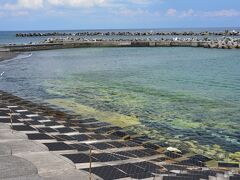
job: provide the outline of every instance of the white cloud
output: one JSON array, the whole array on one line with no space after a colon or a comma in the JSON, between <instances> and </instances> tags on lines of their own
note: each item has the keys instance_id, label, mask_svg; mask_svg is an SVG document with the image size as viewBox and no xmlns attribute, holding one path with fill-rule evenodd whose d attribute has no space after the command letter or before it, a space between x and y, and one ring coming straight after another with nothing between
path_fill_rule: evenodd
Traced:
<instances>
[{"instance_id":1,"label":"white cloud","mask_svg":"<svg viewBox=\"0 0 240 180\"><path fill-rule=\"evenodd\" d=\"M166 16L170 16L182 18L193 17L206 17L204 18L211 17L216 17L214 18L221 17L240 17L240 11L232 9L227 10L209 11L198 11L191 9L186 10L182 11L178 11L175 9L171 8L167 10L165 14Z\"/></svg>"},{"instance_id":2,"label":"white cloud","mask_svg":"<svg viewBox=\"0 0 240 180\"><path fill-rule=\"evenodd\" d=\"M152 1L148 0L130 0L128 1L136 4L148 4Z\"/></svg>"},{"instance_id":3,"label":"white cloud","mask_svg":"<svg viewBox=\"0 0 240 180\"><path fill-rule=\"evenodd\" d=\"M235 17L240 16L240 11L234 10L235 9L231 9L229 10L224 10L214 11L204 12L203 15L207 17Z\"/></svg>"},{"instance_id":4,"label":"white cloud","mask_svg":"<svg viewBox=\"0 0 240 180\"><path fill-rule=\"evenodd\" d=\"M2 5L1 4L0 9L7 10L13 10L17 9L17 6L14 4L7 3Z\"/></svg>"},{"instance_id":5,"label":"white cloud","mask_svg":"<svg viewBox=\"0 0 240 180\"><path fill-rule=\"evenodd\" d=\"M14 3L0 3L0 9L9 10L29 9L35 10L38 9L45 7L53 7L57 6L72 7L86 7L101 6L107 4L107 2L110 0L18 0Z\"/></svg>"},{"instance_id":6,"label":"white cloud","mask_svg":"<svg viewBox=\"0 0 240 180\"><path fill-rule=\"evenodd\" d=\"M129 17L141 15L145 15L148 14L148 11L146 11L142 9L138 8L139 9L131 9L124 7L125 8L121 8L117 11L114 11L116 15L120 15Z\"/></svg>"},{"instance_id":7,"label":"white cloud","mask_svg":"<svg viewBox=\"0 0 240 180\"><path fill-rule=\"evenodd\" d=\"M27 11L17 10L15 11L11 11L5 12L7 11L1 12L0 13L0 18L5 17L18 17L25 16L29 16L29 12Z\"/></svg>"},{"instance_id":8,"label":"white cloud","mask_svg":"<svg viewBox=\"0 0 240 180\"><path fill-rule=\"evenodd\" d=\"M29 14L29 12L27 11L18 11L11 14L11 15L16 17L23 16L28 16Z\"/></svg>"},{"instance_id":9,"label":"white cloud","mask_svg":"<svg viewBox=\"0 0 240 180\"><path fill-rule=\"evenodd\" d=\"M58 6L75 8L82 8L98 6L111 7L117 7L122 6L126 7L130 4L141 5L147 5L153 2L150 0L16 0L15 2L9 3L0 3L0 9L10 10L23 9L33 9L33 10L45 7L58 7ZM162 0L157 1L162 2Z\"/></svg>"},{"instance_id":10,"label":"white cloud","mask_svg":"<svg viewBox=\"0 0 240 180\"><path fill-rule=\"evenodd\" d=\"M107 3L107 0L47 0L48 3L53 6L62 6L79 7L88 7L99 6L103 5Z\"/></svg>"},{"instance_id":11,"label":"white cloud","mask_svg":"<svg viewBox=\"0 0 240 180\"><path fill-rule=\"evenodd\" d=\"M195 11L193 9L189 9L187 10L182 12L180 16L183 17L187 17L196 16Z\"/></svg>"},{"instance_id":12,"label":"white cloud","mask_svg":"<svg viewBox=\"0 0 240 180\"><path fill-rule=\"evenodd\" d=\"M171 8L167 10L166 15L169 16L175 16L177 12L177 10L172 8Z\"/></svg>"},{"instance_id":13,"label":"white cloud","mask_svg":"<svg viewBox=\"0 0 240 180\"><path fill-rule=\"evenodd\" d=\"M43 6L44 1L42 0L18 0L17 2L17 6L21 7L22 8L31 9L35 9L42 8Z\"/></svg>"},{"instance_id":14,"label":"white cloud","mask_svg":"<svg viewBox=\"0 0 240 180\"><path fill-rule=\"evenodd\" d=\"M44 1L45 0L17 0L16 3L10 3L0 4L0 9L9 10L27 9L38 9L43 7Z\"/></svg>"},{"instance_id":15,"label":"white cloud","mask_svg":"<svg viewBox=\"0 0 240 180\"><path fill-rule=\"evenodd\" d=\"M160 13L165 14L165 18L170 17L184 18L197 17L201 17L206 18L211 17L215 18L228 17L240 17L240 11L233 9L227 9L212 11L205 11L189 9L183 10L179 10L174 8L170 8L164 13L157 11L153 12L151 5L155 3L163 2L163 0L18 0L12 1L8 4L6 0L5 3L1 3L1 0L0 1L0 10L2 11L1 16L6 16L9 14L13 14L15 13L21 15L26 15L33 14L33 11L40 10L46 13L54 15L54 12L57 12L63 15L66 15L72 11L79 10L76 8L81 8L81 12L83 15L85 10L94 11L98 11L98 7L106 9L106 14L111 13L116 15L131 16L136 16L149 17L160 16ZM68 11L62 11L62 7L68 8Z\"/></svg>"}]
</instances>

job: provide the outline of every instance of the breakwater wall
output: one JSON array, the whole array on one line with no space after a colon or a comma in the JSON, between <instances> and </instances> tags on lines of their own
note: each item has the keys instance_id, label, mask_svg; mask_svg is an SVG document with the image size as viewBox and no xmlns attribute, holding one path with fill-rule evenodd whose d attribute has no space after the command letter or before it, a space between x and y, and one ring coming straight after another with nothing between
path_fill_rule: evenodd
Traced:
<instances>
[{"instance_id":1,"label":"breakwater wall","mask_svg":"<svg viewBox=\"0 0 240 180\"><path fill-rule=\"evenodd\" d=\"M22 45L8 45L3 47L9 49L9 51L31 51L46 50L57 49L76 48L80 48L101 47L208 47L209 42L203 41L98 41L91 41L93 42L87 41L89 42L73 42L53 43L34 44Z\"/></svg>"},{"instance_id":2,"label":"breakwater wall","mask_svg":"<svg viewBox=\"0 0 240 180\"><path fill-rule=\"evenodd\" d=\"M118 32L86 32L88 31L82 32L47 32L43 33L39 32L27 33L18 33L17 32L16 37L40 37L44 36L48 37L59 36L180 36L178 35L183 36L240 36L240 32L239 31L231 30L233 31L227 30L220 32L203 31L201 32L186 31L182 32L174 31L170 32L154 31L144 31L146 32L138 31L128 31L122 32L124 31Z\"/></svg>"}]
</instances>

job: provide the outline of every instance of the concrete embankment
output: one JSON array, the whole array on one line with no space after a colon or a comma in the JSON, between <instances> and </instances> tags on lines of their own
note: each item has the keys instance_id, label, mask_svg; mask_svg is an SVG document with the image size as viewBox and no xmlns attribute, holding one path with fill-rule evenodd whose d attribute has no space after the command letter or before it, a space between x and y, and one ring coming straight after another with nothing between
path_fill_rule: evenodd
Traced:
<instances>
[{"instance_id":1,"label":"concrete embankment","mask_svg":"<svg viewBox=\"0 0 240 180\"><path fill-rule=\"evenodd\" d=\"M37 104L5 92L0 90L0 179L4 180L17 179L45 180L56 179L66 180L71 179L75 180L79 179L83 180L92 179L160 179L218 179L224 180L235 179L239 177L239 163L219 163L219 167L207 167L208 162L212 164L214 160L208 157L179 151L178 149L171 147L167 148L151 141L146 137L135 134L118 127L105 122L101 122L93 118L85 119L80 115L55 106L48 104Z\"/></svg>"},{"instance_id":2,"label":"concrete embankment","mask_svg":"<svg viewBox=\"0 0 240 180\"><path fill-rule=\"evenodd\" d=\"M74 42L54 43L35 44L23 45L11 45L3 47L6 48L10 50L11 51L31 51L46 50L57 49L76 48L105 47L203 47L207 46L208 42L202 41L89 41L85 42Z\"/></svg>"}]
</instances>

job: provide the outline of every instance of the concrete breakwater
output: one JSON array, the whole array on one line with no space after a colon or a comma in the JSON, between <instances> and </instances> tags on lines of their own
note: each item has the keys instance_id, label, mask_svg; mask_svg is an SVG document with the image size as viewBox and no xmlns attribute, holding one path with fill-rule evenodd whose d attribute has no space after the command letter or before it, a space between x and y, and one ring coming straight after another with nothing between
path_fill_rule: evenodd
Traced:
<instances>
[{"instance_id":1,"label":"concrete breakwater","mask_svg":"<svg viewBox=\"0 0 240 180\"><path fill-rule=\"evenodd\" d=\"M65 41L61 42L55 41L50 41L43 43L37 44L15 45L9 45L2 47L9 50L10 51L31 51L46 50L57 49L76 48L80 48L101 47L195 47L212 48L231 49L236 48L240 48L240 43L238 42L231 41L227 42L223 41L192 41L184 40L186 41L180 40L175 41L173 40L164 40L160 41Z\"/></svg>"},{"instance_id":2,"label":"concrete breakwater","mask_svg":"<svg viewBox=\"0 0 240 180\"><path fill-rule=\"evenodd\" d=\"M138 31L134 32L129 31L125 32L86 32L61 32L50 32L42 33L38 32L30 33L18 33L17 32L16 37L30 37L49 36L173 36L171 35L176 36L240 36L240 32L238 31L232 30L234 31L224 30L226 31L218 32L212 32L208 31L198 32L188 31L180 32L174 31L176 32L168 32L152 31L142 32Z\"/></svg>"},{"instance_id":3,"label":"concrete breakwater","mask_svg":"<svg viewBox=\"0 0 240 180\"><path fill-rule=\"evenodd\" d=\"M75 42L49 43L38 44L28 45L19 45L5 46L11 50L9 51L30 51L43 50L52 49L73 48L78 48L97 47L169 47L173 46L192 47L204 47L205 43L203 42L181 42L161 41L157 42L139 41L98 41L100 42L94 41L91 41L87 42Z\"/></svg>"}]
</instances>

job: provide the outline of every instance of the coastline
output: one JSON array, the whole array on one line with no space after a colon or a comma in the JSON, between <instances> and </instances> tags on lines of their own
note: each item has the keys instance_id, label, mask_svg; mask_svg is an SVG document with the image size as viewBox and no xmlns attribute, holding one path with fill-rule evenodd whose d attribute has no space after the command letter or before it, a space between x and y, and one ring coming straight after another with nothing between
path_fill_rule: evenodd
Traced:
<instances>
[{"instance_id":1,"label":"coastline","mask_svg":"<svg viewBox=\"0 0 240 180\"><path fill-rule=\"evenodd\" d=\"M222 170L226 168L229 170L234 170L237 172L239 168L239 163L223 162L218 161L210 159L208 156L202 156L198 154L191 154L189 153L179 154L166 151L166 147L162 147L157 144L146 142L148 141L140 136L135 136L135 134L129 134L124 131L118 130L119 127L110 132L106 132L105 129L111 127L111 124L105 123L100 120L99 122L89 125L89 121L84 124L81 123L77 128L82 127L86 128L92 133L100 133L97 135L108 135L119 135L123 132L124 137L116 137L121 139L121 141L127 139L131 139L131 142L137 143L139 144L148 150L155 153L155 150L157 154L152 157L150 153L147 157L150 163L154 162L155 165L166 163L166 167L170 166L171 168L173 167L177 170L184 168L188 165L188 167L194 168L198 167L203 169L197 173L201 173L207 171L221 171L221 175L229 171ZM70 124L67 124L65 128L75 128L76 123L71 123L71 121L77 121L76 119L83 117L77 117L77 115L63 110L52 109L47 106L43 107L38 104L33 104L29 101L15 97L13 95L0 91L3 95L2 99L7 101L7 105L11 105L20 107L26 109L30 111L42 112L47 116L53 115L57 117L54 118L54 122L62 124L65 126L65 119L70 119ZM6 59L2 60L11 59L15 57L20 53L9 52L5 52L0 56ZM76 169L82 170L84 165L83 163L72 163L78 168ZM202 162L196 158L207 158L206 162ZM120 161L120 165L124 165L129 161L124 161L123 164ZM32 161L33 165L38 164L38 162ZM39 128L37 126L31 125L29 126L35 128ZM113 152L105 148L105 152ZM34 155L40 159L39 153ZM129 147L128 151L133 150L132 147ZM43 132L44 136L49 133ZM102 155L103 150L98 152ZM50 153L48 150L44 153ZM156 157L161 157L158 159L154 158ZM74 116L74 119L69 117ZM53 145L56 142L51 142ZM104 162L101 168L104 167ZM18 125L15 123L14 127ZM65 142L70 143L64 139ZM98 142L99 145L102 142ZM118 153L116 150L114 153ZM75 156L77 154L71 154ZM175 158L176 155L179 158ZM53 167L49 167L50 170ZM42 107L44 110L41 111ZM137 148L136 155L138 151ZM86 119L82 119L85 121ZM94 148L94 152L96 151ZM156 150L153 149L156 148ZM168 171L165 172L168 173Z\"/></svg>"},{"instance_id":2,"label":"coastline","mask_svg":"<svg viewBox=\"0 0 240 180\"><path fill-rule=\"evenodd\" d=\"M89 115L91 113L95 113L97 112L93 109L88 108L85 106L80 106L77 104L75 105L80 108L76 110L79 112L84 113L88 112L86 113ZM106 119L108 120L112 121L113 120L112 117L113 114L110 115L112 116L106 116L110 114L108 114L100 112L102 119L103 120L107 121L106 120ZM180 126L180 123L182 126L183 122L185 125L185 123L180 120L181 121L174 121L175 126L178 125ZM186 124L189 126L189 128L192 128L192 126L196 126L196 123L192 124L188 123L190 124ZM131 121L131 123L133 122L134 124L138 122L139 121L135 119L137 118L133 118L134 121ZM69 104L73 102L70 102L68 100L68 104L70 108L72 104ZM57 103L61 103L60 106L60 107L64 104L62 103L60 102L62 101L57 101ZM49 55L53 52L47 52ZM101 120L100 118L98 118L96 119ZM195 148L193 145L194 149L196 149L198 148ZM64 103L67 103L65 100ZM117 122L118 123L117 125L119 125L119 122ZM122 119L120 118L122 117L118 118L118 119ZM19 60L19 55L18 58ZM126 118L125 116L124 119ZM44 51L43 53L45 53ZM21 54L20 56L22 56ZM63 84L65 84L64 82ZM116 123L116 119L115 121ZM121 124L123 124L122 122ZM115 125L117 124L113 124ZM136 127L135 129L137 129ZM140 129L139 127L138 129ZM139 132L141 132L140 130ZM71 53L71 50L70 51Z\"/></svg>"},{"instance_id":3,"label":"coastline","mask_svg":"<svg viewBox=\"0 0 240 180\"><path fill-rule=\"evenodd\" d=\"M186 153L162 146L153 142L148 142L140 136L132 132L126 131L122 128L117 126L113 126L109 123L105 123L94 118L85 119L84 117L69 110L63 109L58 106L54 106L48 103L41 104L32 102L31 100L26 100L7 92L0 90L0 114L0 125L10 125L10 120L6 113L11 109L10 112L18 114L12 123L12 130L16 132L26 133L27 134L34 131L38 131L46 136L55 138L59 136L56 140L67 142L66 144L70 144L69 139L61 138L64 134L70 136L73 130L75 134L80 133L79 136L85 135L92 136L89 134L95 134L96 136L89 138L76 140L83 143L92 144L93 152L96 153L119 153L119 149L126 150L126 146L128 151L134 150L134 152L145 150L147 153L142 156L139 156L137 161L147 161L156 165L162 165L171 166L178 170L182 168L188 167L189 169L198 167L199 172L210 171L215 171L219 173L225 174L232 170L232 176L238 175L238 171L240 166L239 162L227 162L217 161L206 156L198 154ZM28 137L29 140L39 140L47 146L49 152L61 152L60 155L69 149L62 147L50 147L45 144L50 141L44 137L39 137L32 139ZM104 152L101 146L100 149L95 147L96 143L111 142L113 141L123 143L127 143L125 146L112 149L114 147L104 147ZM88 161L84 162L76 162L73 160L74 165L80 170L85 169L84 167L88 167ZM51 128L56 128L56 132L52 133L43 128L49 128L48 123L52 123ZM105 166L106 162L100 161L104 164L92 164L95 166ZM130 156L126 159L131 159L131 163L137 160ZM118 164L124 164L129 161L120 160ZM89 151L77 149L82 152L87 152ZM23 117L31 118L26 121ZM51 140L51 143L56 143L55 140ZM35 164L37 159L31 163ZM49 120L40 120L46 118ZM18 125L20 121L22 125ZM59 130L63 127L63 131ZM37 153L35 157L39 157ZM27 129L21 129L23 128L29 128ZM72 136L73 138L78 136ZM99 136L101 138L95 138ZM109 141L109 139L114 138Z\"/></svg>"}]
</instances>

